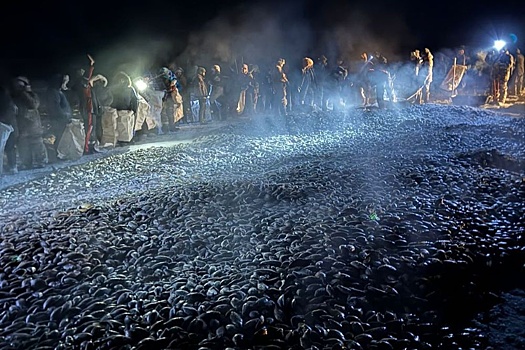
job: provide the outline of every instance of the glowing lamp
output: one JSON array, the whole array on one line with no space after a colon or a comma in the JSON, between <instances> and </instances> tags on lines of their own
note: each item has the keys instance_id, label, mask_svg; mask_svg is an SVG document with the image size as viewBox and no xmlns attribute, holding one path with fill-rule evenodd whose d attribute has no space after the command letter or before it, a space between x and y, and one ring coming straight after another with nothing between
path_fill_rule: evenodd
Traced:
<instances>
[{"instance_id":1,"label":"glowing lamp","mask_svg":"<svg viewBox=\"0 0 525 350\"><path fill-rule=\"evenodd\" d=\"M138 79L135 83L135 85L139 91L145 91L143 90L147 89L148 85L144 80L140 79Z\"/></svg>"},{"instance_id":2,"label":"glowing lamp","mask_svg":"<svg viewBox=\"0 0 525 350\"><path fill-rule=\"evenodd\" d=\"M505 47L506 46L506 42L503 40L496 40L494 43L494 48L499 51Z\"/></svg>"}]
</instances>

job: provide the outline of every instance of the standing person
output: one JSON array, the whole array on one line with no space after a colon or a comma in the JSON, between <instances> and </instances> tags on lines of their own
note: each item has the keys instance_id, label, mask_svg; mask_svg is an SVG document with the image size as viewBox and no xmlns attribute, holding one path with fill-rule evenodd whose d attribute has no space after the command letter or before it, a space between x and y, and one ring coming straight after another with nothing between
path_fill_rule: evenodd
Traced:
<instances>
[{"instance_id":1,"label":"standing person","mask_svg":"<svg viewBox=\"0 0 525 350\"><path fill-rule=\"evenodd\" d=\"M507 49L502 49L498 57L496 58L492 67L492 78L493 94L492 92L493 99L493 103L500 103L505 104L508 92L508 84L513 66L513 58L510 54Z\"/></svg>"},{"instance_id":2,"label":"standing person","mask_svg":"<svg viewBox=\"0 0 525 350\"><path fill-rule=\"evenodd\" d=\"M72 114L79 113L83 120L86 134L84 149L85 154L93 151L93 147L96 141L95 134L93 131L96 128L93 123L93 104L91 90L91 86L89 82L93 75L95 62L92 56L88 54L87 56L89 60L90 64L87 72L81 68L77 70L72 82L69 102L72 110Z\"/></svg>"},{"instance_id":3,"label":"standing person","mask_svg":"<svg viewBox=\"0 0 525 350\"><path fill-rule=\"evenodd\" d=\"M421 57L422 62L419 73L419 80L421 83L422 90L419 94L419 102L420 104L424 103L428 103L430 100L430 87L433 80L433 71L434 61L433 56L429 49L425 48L422 56Z\"/></svg>"},{"instance_id":4,"label":"standing person","mask_svg":"<svg viewBox=\"0 0 525 350\"><path fill-rule=\"evenodd\" d=\"M54 149L56 151L67 124L72 120L72 112L68 101L63 91L64 83L66 80L67 75L57 74L50 79L46 93L47 95L47 110L51 123L51 133L55 136Z\"/></svg>"},{"instance_id":5,"label":"standing person","mask_svg":"<svg viewBox=\"0 0 525 350\"><path fill-rule=\"evenodd\" d=\"M272 89L271 76L270 71L267 66L263 66L262 71L260 69L258 73L255 73L254 77L259 87L259 94L257 106L257 112L260 114L270 112L271 108L273 96Z\"/></svg>"},{"instance_id":6,"label":"standing person","mask_svg":"<svg viewBox=\"0 0 525 350\"><path fill-rule=\"evenodd\" d=\"M471 59L467 54L465 48L465 46L461 46L457 51L455 57L454 56L455 62L455 64L458 65L465 66L466 68L464 75L459 84L458 89L457 88L455 92L454 90L454 95L457 95L457 90L463 90L470 84L468 84L470 79L471 80L469 75L471 74L470 67L471 69Z\"/></svg>"},{"instance_id":7,"label":"standing person","mask_svg":"<svg viewBox=\"0 0 525 350\"><path fill-rule=\"evenodd\" d=\"M417 78L419 76L419 72L422 64L423 64L423 60L421 56L420 52L421 51L416 49L412 53L411 51L410 60L412 61L414 70L414 74Z\"/></svg>"},{"instance_id":8,"label":"standing person","mask_svg":"<svg viewBox=\"0 0 525 350\"><path fill-rule=\"evenodd\" d=\"M165 93L163 99L163 106L161 114L162 123L162 127L165 132L174 132L179 129L176 124L183 116L184 113L183 108L183 98L177 88L177 79L175 73L166 67L162 67L159 72L159 76L164 86Z\"/></svg>"},{"instance_id":9,"label":"standing person","mask_svg":"<svg viewBox=\"0 0 525 350\"><path fill-rule=\"evenodd\" d=\"M525 58L523 54L521 52L519 48L516 51L514 77L513 86L514 84L514 94L517 96L523 96L523 88L525 68Z\"/></svg>"},{"instance_id":10,"label":"standing person","mask_svg":"<svg viewBox=\"0 0 525 350\"><path fill-rule=\"evenodd\" d=\"M88 54L87 56L90 62L90 65L88 69L88 73L86 77L88 81L84 89L84 93L86 101L86 108L85 115L87 119L86 138L84 150L85 153L90 153L94 151L94 147L96 143L96 132L93 130L96 130L96 125L94 125L93 110L92 87L89 83L93 75L95 62L93 58Z\"/></svg>"},{"instance_id":11,"label":"standing person","mask_svg":"<svg viewBox=\"0 0 525 350\"><path fill-rule=\"evenodd\" d=\"M11 174L16 174L18 171L17 167L16 146L18 138L18 127L16 117L17 109L7 89L3 87L0 87L0 123L2 123L12 127L13 131L9 135L4 150L7 160L7 162L4 173ZM0 154L0 158L5 155Z\"/></svg>"},{"instance_id":12,"label":"standing person","mask_svg":"<svg viewBox=\"0 0 525 350\"><path fill-rule=\"evenodd\" d=\"M184 116L183 121L188 124L192 119L191 104L191 91L188 80L184 72L183 68L179 67L174 71L178 84L179 91L182 97L183 111Z\"/></svg>"},{"instance_id":13,"label":"standing person","mask_svg":"<svg viewBox=\"0 0 525 350\"><path fill-rule=\"evenodd\" d=\"M396 101L395 92L393 86L392 81L388 67L388 62L387 58L377 51L371 61L371 67L368 71L368 75L371 87L376 89L376 100L379 108L384 108L386 107L384 98L386 94L391 103Z\"/></svg>"},{"instance_id":14,"label":"standing person","mask_svg":"<svg viewBox=\"0 0 525 350\"><path fill-rule=\"evenodd\" d=\"M32 90L29 79L25 77L19 76L13 80L11 96L18 109L17 116L17 122L19 133L17 147L20 158L20 169L25 170L35 168L43 168L48 162L47 152L43 140L43 130L39 111L40 99L38 95Z\"/></svg>"},{"instance_id":15,"label":"standing person","mask_svg":"<svg viewBox=\"0 0 525 350\"><path fill-rule=\"evenodd\" d=\"M361 104L363 107L367 106L370 102L370 88L368 79L367 74L369 67L370 63L370 59L367 53L363 52L360 57L360 65L357 72L356 77L356 84L359 90L359 94L361 99Z\"/></svg>"},{"instance_id":16,"label":"standing person","mask_svg":"<svg viewBox=\"0 0 525 350\"><path fill-rule=\"evenodd\" d=\"M243 64L241 68L241 72L238 77L239 85L239 97L237 107L237 113L240 115L249 116L253 116L255 113L255 96L257 88L255 80L249 69L249 64Z\"/></svg>"},{"instance_id":17,"label":"standing person","mask_svg":"<svg viewBox=\"0 0 525 350\"><path fill-rule=\"evenodd\" d=\"M253 102L253 111L254 113L258 113L258 107L260 99L261 94L260 89L260 85L261 81L260 72L259 66L256 64L250 64L249 67L249 74L251 75L252 79Z\"/></svg>"},{"instance_id":18,"label":"standing person","mask_svg":"<svg viewBox=\"0 0 525 350\"><path fill-rule=\"evenodd\" d=\"M210 87L210 107L211 111L212 119L217 120L223 120L222 111L222 107L224 103L224 83L222 77L221 71L221 67L217 64L212 66L211 73L208 80L208 83Z\"/></svg>"},{"instance_id":19,"label":"standing person","mask_svg":"<svg viewBox=\"0 0 525 350\"><path fill-rule=\"evenodd\" d=\"M146 75L145 80L147 82L147 86L142 92L141 90L139 94L146 100L150 107L150 114L155 124L156 134L161 135L164 133L162 129L162 115L163 99L165 95L165 86L162 77L156 72L154 73L150 73ZM154 132L151 128L148 133Z\"/></svg>"},{"instance_id":20,"label":"standing person","mask_svg":"<svg viewBox=\"0 0 525 350\"><path fill-rule=\"evenodd\" d=\"M462 46L457 50L455 57L456 63L458 65L468 66L467 67L471 65L470 58L466 53L465 48L466 47Z\"/></svg>"},{"instance_id":21,"label":"standing person","mask_svg":"<svg viewBox=\"0 0 525 350\"><path fill-rule=\"evenodd\" d=\"M341 58L337 60L337 65L334 69L331 74L331 79L332 91L331 98L333 107L333 111L340 111L342 104L344 101L344 94L345 84L348 74L348 70L343 66L344 62Z\"/></svg>"},{"instance_id":22,"label":"standing person","mask_svg":"<svg viewBox=\"0 0 525 350\"><path fill-rule=\"evenodd\" d=\"M288 80L283 68L286 62L284 58L279 58L276 63L271 75L273 95L274 97L272 105L273 113L282 116L287 116L287 90Z\"/></svg>"},{"instance_id":23,"label":"standing person","mask_svg":"<svg viewBox=\"0 0 525 350\"><path fill-rule=\"evenodd\" d=\"M198 101L199 105L199 113L198 111L199 119L200 124L206 124L206 104L208 97L208 88L207 84L205 80L206 70L204 67L197 67L197 73L194 80L194 94Z\"/></svg>"},{"instance_id":24,"label":"standing person","mask_svg":"<svg viewBox=\"0 0 525 350\"><path fill-rule=\"evenodd\" d=\"M96 141L94 148L95 151L99 151L102 146L104 145L103 138L104 131L103 122L104 113L106 112L106 107L110 106L113 98L107 86L108 85L108 81L106 77L102 75L98 74L92 78L89 82L91 88L93 104L93 117L95 121L94 124L96 127L94 130Z\"/></svg>"},{"instance_id":25,"label":"standing person","mask_svg":"<svg viewBox=\"0 0 525 350\"><path fill-rule=\"evenodd\" d=\"M109 90L113 98L111 105L117 112L118 116L117 121L117 140L119 145L123 145L131 142L134 136L135 122L136 115L138 108L138 97L136 92L132 85L132 81L128 74L124 72L118 72L113 79L112 84Z\"/></svg>"},{"instance_id":26,"label":"standing person","mask_svg":"<svg viewBox=\"0 0 525 350\"><path fill-rule=\"evenodd\" d=\"M318 86L319 88L317 98L318 96L317 104L323 111L327 111L327 103L329 92L329 73L328 60L325 55L321 55L318 59L317 67L316 71L317 75Z\"/></svg>"},{"instance_id":27,"label":"standing person","mask_svg":"<svg viewBox=\"0 0 525 350\"><path fill-rule=\"evenodd\" d=\"M304 57L302 61L302 79L298 89L300 96L300 102L302 106L308 106L313 108L315 99L317 98L317 81L315 73L314 65L314 61L308 57Z\"/></svg>"}]
</instances>

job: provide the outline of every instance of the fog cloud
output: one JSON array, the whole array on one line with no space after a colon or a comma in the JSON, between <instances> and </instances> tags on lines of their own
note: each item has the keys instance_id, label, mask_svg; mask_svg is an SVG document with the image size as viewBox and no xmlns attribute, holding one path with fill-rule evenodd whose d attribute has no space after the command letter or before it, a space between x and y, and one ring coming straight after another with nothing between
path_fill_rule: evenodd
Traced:
<instances>
[{"instance_id":1,"label":"fog cloud","mask_svg":"<svg viewBox=\"0 0 525 350\"><path fill-rule=\"evenodd\" d=\"M244 62L262 65L272 63L279 57L286 58L289 66L299 65L302 57L309 56L315 59L324 53L332 63L339 57L349 61L358 59L361 52L369 52L380 51L390 59L407 58L414 47L405 44L415 41L409 30L404 17L388 9L371 9L355 6L346 1L329 1L319 4L308 2L278 3L273 1L249 3L232 8L224 8L212 20L204 22L195 31L183 32L173 29L165 32L161 35L151 32L136 32L120 39L99 54L99 59L115 70L124 70L132 74L148 67L166 65L171 63L188 68L195 65L209 66L216 63L234 65Z\"/></svg>"}]
</instances>

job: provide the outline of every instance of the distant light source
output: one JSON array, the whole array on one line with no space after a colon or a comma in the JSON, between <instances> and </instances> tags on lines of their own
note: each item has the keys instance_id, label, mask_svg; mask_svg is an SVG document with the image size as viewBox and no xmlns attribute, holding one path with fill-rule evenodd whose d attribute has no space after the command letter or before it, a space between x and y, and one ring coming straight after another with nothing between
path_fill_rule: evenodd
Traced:
<instances>
[{"instance_id":1,"label":"distant light source","mask_svg":"<svg viewBox=\"0 0 525 350\"><path fill-rule=\"evenodd\" d=\"M499 51L505 47L506 46L506 42L503 40L496 40L494 43L494 48Z\"/></svg>"},{"instance_id":2,"label":"distant light source","mask_svg":"<svg viewBox=\"0 0 525 350\"><path fill-rule=\"evenodd\" d=\"M148 84L142 79L138 79L135 83L135 85L139 91L144 91L146 88L147 90Z\"/></svg>"}]
</instances>

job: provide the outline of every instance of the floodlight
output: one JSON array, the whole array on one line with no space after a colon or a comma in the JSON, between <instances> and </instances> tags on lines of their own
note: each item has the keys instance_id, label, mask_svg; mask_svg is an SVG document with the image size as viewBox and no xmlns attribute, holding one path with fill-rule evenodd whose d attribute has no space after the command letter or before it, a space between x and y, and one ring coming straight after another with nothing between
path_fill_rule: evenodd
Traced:
<instances>
[{"instance_id":1,"label":"floodlight","mask_svg":"<svg viewBox=\"0 0 525 350\"><path fill-rule=\"evenodd\" d=\"M506 42L503 40L496 40L494 43L494 48L499 51L505 47L506 46Z\"/></svg>"}]
</instances>

